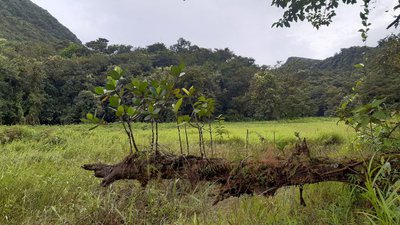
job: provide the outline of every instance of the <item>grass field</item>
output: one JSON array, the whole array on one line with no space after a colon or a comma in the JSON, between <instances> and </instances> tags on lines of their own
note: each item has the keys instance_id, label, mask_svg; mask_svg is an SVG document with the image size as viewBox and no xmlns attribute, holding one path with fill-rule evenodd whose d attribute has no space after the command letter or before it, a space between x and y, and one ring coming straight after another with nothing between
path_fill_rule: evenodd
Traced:
<instances>
[{"instance_id":1,"label":"grass field","mask_svg":"<svg viewBox=\"0 0 400 225\"><path fill-rule=\"evenodd\" d=\"M90 173L80 168L82 164L97 162L116 163L128 154L129 146L119 123L89 131L90 125L48 126L26 126L0 127L0 206L0 224L193 224L362 224L364 220L363 216L358 214L351 187L340 183L324 183L305 186L305 199L307 207L300 206L298 189L294 187L282 188L275 197L247 196L239 198L231 198L212 207L213 199L216 193L216 186L209 183L203 183L191 188L185 181L177 180L151 182L145 190L135 181L119 181L107 188L99 187L99 180ZM331 118L318 119L308 118L299 120L272 122L255 122L225 123L226 130L230 133L216 144L216 155L235 160L251 157L260 157L273 151L277 154L285 154L296 140L293 132L298 132L309 141L312 155L319 156L340 157L353 154L352 148L353 132L342 124L337 125L337 119ZM160 124L160 143L163 150L179 153L179 145L175 124ZM135 124L136 137L142 150L149 145L151 132L148 124ZM189 129L190 154L197 154L198 148L195 129ZM249 146L245 149L246 141L246 130L249 130Z\"/></svg>"}]
</instances>

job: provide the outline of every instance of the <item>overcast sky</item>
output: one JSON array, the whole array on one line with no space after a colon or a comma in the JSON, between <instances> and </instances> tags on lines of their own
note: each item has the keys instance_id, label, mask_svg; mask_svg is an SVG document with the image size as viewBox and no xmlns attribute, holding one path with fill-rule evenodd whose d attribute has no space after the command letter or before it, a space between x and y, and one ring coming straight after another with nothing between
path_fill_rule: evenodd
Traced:
<instances>
[{"instance_id":1,"label":"overcast sky","mask_svg":"<svg viewBox=\"0 0 400 225\"><path fill-rule=\"evenodd\" d=\"M135 47L143 47L158 42L162 42L168 45L175 44L178 38L182 37L201 47L210 48L229 48L237 54L254 58L257 64L275 65L277 61L285 60L291 56L295 56L322 59L333 55L342 48L358 45L363 45L358 31L361 27L361 22L359 17L360 5L340 7L332 25L316 30L307 23L293 24L292 28L271 28L272 23L279 19L283 11L270 6L272 0L124 0L31 0L48 11L73 32L83 43L103 37L116 44L129 44ZM372 24L367 44L374 47L377 41L391 33L397 33L395 29L388 30L384 29L393 19L393 13L384 11L391 10L397 4L397 0L377 0L370 17Z\"/></svg>"}]
</instances>

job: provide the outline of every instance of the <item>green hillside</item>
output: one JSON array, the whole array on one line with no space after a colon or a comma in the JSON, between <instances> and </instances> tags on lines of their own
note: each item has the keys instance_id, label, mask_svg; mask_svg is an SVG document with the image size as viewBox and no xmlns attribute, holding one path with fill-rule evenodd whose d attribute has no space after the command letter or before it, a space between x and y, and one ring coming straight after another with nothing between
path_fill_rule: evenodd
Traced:
<instances>
[{"instance_id":1,"label":"green hillside","mask_svg":"<svg viewBox=\"0 0 400 225\"><path fill-rule=\"evenodd\" d=\"M17 41L43 42L54 45L63 42L71 42L80 43L79 39L70 31L60 23L50 14L45 10L28 0L0 0L0 38Z\"/></svg>"},{"instance_id":2,"label":"green hillside","mask_svg":"<svg viewBox=\"0 0 400 225\"><path fill-rule=\"evenodd\" d=\"M265 81L271 83L281 83L282 93L281 97L278 103L284 106L281 110L276 111L271 109L268 117L273 118L289 111L293 115L283 115L288 117L305 116L332 116L336 114L337 108L344 97L350 93L356 82L362 77L364 81L360 83L357 92L360 96L362 102L366 103L375 98L382 98L386 97L386 103L394 107L398 107L399 103L399 85L398 76L399 72L396 62L400 53L399 48L399 36L391 36L380 41L380 45L374 48L370 47L361 47L357 46L341 49L338 53L333 56L323 60L319 60L297 57L291 57L280 67L272 71L273 76ZM261 100L271 96L261 96L257 95L253 103L262 101L264 104L269 103ZM359 70L353 65L366 62L366 70ZM266 117L265 112L260 118ZM265 107L261 111L266 112ZM364 58L369 60L364 62ZM256 93L261 91L256 89ZM273 88L275 91L279 88ZM259 85L261 81L257 81Z\"/></svg>"}]
</instances>

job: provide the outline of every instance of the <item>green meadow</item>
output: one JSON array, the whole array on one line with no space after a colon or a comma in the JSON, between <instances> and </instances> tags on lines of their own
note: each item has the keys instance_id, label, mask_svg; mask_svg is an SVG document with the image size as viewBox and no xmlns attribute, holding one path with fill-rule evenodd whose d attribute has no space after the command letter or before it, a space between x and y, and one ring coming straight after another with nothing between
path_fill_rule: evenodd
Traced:
<instances>
[{"instance_id":1,"label":"green meadow","mask_svg":"<svg viewBox=\"0 0 400 225\"><path fill-rule=\"evenodd\" d=\"M0 126L0 224L235 224L360 224L368 222L359 212L352 187L339 183L331 182L309 185L305 185L304 196L307 206L302 208L299 203L299 192L297 187L281 188L274 197L250 196L231 198L212 206L218 187L211 183L201 183L194 187L181 180L152 181L145 189L136 181L118 181L107 188L99 187L100 180L94 177L92 173L81 169L82 164L96 162L117 163L129 153L129 145L122 128L121 124L113 124L90 130L91 125L43 126ZM357 154L353 149L352 143L355 136L354 132L333 118L307 118L297 120L262 122L225 122L224 126L227 132L222 137L214 136L215 157L224 157L234 161L249 158L260 158L270 154L279 155L286 155L297 141L296 132L307 139L313 156L345 157ZM175 123L160 124L160 146L163 151L179 153L179 144ZM135 135L141 149L148 148L151 136L151 128L149 124L139 123L134 125ZM189 127L188 134L191 154L198 154L197 134L195 129ZM209 143L209 137L206 132L205 137ZM184 142L184 152L188 151Z\"/></svg>"}]
</instances>

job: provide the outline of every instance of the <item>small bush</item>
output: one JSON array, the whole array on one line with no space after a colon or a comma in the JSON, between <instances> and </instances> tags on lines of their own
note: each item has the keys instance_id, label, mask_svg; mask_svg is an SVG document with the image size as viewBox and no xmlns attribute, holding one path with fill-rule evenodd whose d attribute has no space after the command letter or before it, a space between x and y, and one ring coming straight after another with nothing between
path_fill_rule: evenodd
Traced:
<instances>
[{"instance_id":1,"label":"small bush","mask_svg":"<svg viewBox=\"0 0 400 225\"><path fill-rule=\"evenodd\" d=\"M6 129L2 132L0 134L0 143L3 144L10 143L16 140L20 140L24 138L31 137L32 135L30 132L20 127L12 127Z\"/></svg>"}]
</instances>

